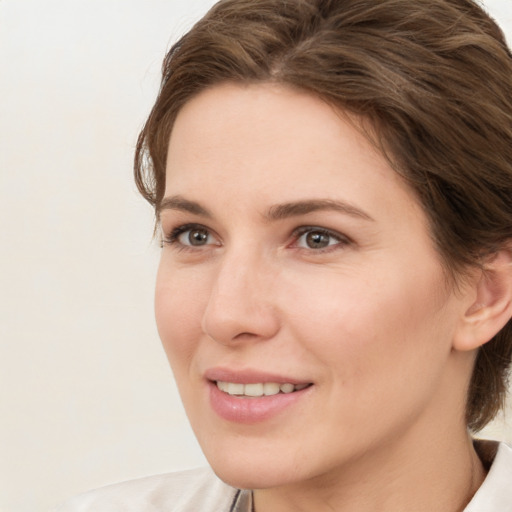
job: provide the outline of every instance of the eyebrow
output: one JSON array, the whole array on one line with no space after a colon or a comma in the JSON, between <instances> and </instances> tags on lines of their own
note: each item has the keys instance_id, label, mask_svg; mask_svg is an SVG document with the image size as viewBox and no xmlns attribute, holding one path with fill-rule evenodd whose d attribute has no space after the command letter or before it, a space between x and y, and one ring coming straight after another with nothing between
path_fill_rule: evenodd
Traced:
<instances>
[{"instance_id":1,"label":"eyebrow","mask_svg":"<svg viewBox=\"0 0 512 512\"><path fill-rule=\"evenodd\" d=\"M375 221L369 214L357 207L349 203L342 201L326 199L313 199L311 200L302 200L274 205L264 215L264 219L268 221L277 221L292 217L304 215L319 211L336 211L354 217L369 221ZM158 215L164 210L177 210L208 218L212 218L213 216L210 211L195 201L189 200L179 195L163 198L158 209Z\"/></svg>"},{"instance_id":2,"label":"eyebrow","mask_svg":"<svg viewBox=\"0 0 512 512\"><path fill-rule=\"evenodd\" d=\"M285 203L272 206L264 217L271 221L279 220L295 216L304 215L318 211L336 211L354 217L370 221L375 221L368 213L351 204L341 201L326 199L316 199L312 200L307 200Z\"/></svg>"},{"instance_id":3,"label":"eyebrow","mask_svg":"<svg viewBox=\"0 0 512 512\"><path fill-rule=\"evenodd\" d=\"M164 210L176 210L181 211L208 218L212 218L212 214L205 208L198 203L184 198L185 197L178 195L174 195L176 196L165 197L159 205L158 210L158 216Z\"/></svg>"}]
</instances>

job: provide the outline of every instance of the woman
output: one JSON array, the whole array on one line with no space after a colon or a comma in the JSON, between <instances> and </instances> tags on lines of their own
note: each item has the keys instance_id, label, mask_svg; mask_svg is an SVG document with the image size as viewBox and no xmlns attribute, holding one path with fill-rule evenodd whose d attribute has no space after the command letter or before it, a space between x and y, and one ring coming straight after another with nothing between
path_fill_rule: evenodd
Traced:
<instances>
[{"instance_id":1,"label":"woman","mask_svg":"<svg viewBox=\"0 0 512 512\"><path fill-rule=\"evenodd\" d=\"M129 482L86 494L62 510L118 511L379 511L500 512L512 510L512 451L508 446L473 440L471 436L489 422L503 405L512 343L512 57L497 25L472 0L222 0L170 51L164 63L161 91L137 144L135 172L138 189L154 207L163 243L156 290L157 325L194 432L214 472L199 470Z\"/></svg>"}]
</instances>

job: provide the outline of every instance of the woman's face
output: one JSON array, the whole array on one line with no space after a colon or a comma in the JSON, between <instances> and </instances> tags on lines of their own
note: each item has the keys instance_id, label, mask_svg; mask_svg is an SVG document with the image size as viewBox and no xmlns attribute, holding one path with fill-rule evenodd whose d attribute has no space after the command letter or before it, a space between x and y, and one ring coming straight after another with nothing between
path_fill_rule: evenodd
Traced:
<instances>
[{"instance_id":1,"label":"woman's face","mask_svg":"<svg viewBox=\"0 0 512 512\"><path fill-rule=\"evenodd\" d=\"M366 458L370 460L389 447L425 439L451 415L462 423L465 377L459 379L457 365L453 363L452 341L464 304L447 283L439 257L430 238L425 215L406 185L356 128L325 103L309 95L281 86L224 84L207 90L186 104L179 115L171 135L166 178L166 196L160 212L164 241L156 289L156 315L158 328L193 429L209 461L220 477L235 486L258 488L294 483L332 474Z\"/></svg>"}]
</instances>

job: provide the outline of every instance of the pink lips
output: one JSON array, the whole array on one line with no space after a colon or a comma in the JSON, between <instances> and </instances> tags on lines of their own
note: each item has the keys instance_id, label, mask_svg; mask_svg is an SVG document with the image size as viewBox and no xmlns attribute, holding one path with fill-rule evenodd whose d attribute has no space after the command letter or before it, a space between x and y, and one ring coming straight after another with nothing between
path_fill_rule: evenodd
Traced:
<instances>
[{"instance_id":1,"label":"pink lips","mask_svg":"<svg viewBox=\"0 0 512 512\"><path fill-rule=\"evenodd\" d=\"M258 397L250 397L234 396L220 390L217 386L216 381L247 384L262 383L292 384L297 385L310 383L279 375L250 370L238 372L220 368L214 368L204 373L208 383L210 404L215 413L225 420L236 423L247 424L265 421L279 414L287 408L300 401L310 394L312 386L289 393L279 393L274 395Z\"/></svg>"},{"instance_id":2,"label":"pink lips","mask_svg":"<svg viewBox=\"0 0 512 512\"><path fill-rule=\"evenodd\" d=\"M241 371L235 371L223 368L213 368L206 371L204 375L207 380L212 381L221 381L247 384L256 383L275 382L280 384L289 383L296 385L297 384L306 384L310 382L295 379L291 377L248 369Z\"/></svg>"}]
</instances>

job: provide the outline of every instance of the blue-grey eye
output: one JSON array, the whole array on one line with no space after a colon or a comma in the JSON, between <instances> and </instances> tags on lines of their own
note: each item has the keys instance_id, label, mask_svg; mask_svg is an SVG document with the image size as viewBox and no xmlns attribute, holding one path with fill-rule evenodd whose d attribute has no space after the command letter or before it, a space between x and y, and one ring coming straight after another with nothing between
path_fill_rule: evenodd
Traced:
<instances>
[{"instance_id":1,"label":"blue-grey eye","mask_svg":"<svg viewBox=\"0 0 512 512\"><path fill-rule=\"evenodd\" d=\"M321 232L313 231L306 234L305 238L305 242L308 247L312 249L316 249L323 248L329 246L332 242L332 237L328 234Z\"/></svg>"},{"instance_id":2,"label":"blue-grey eye","mask_svg":"<svg viewBox=\"0 0 512 512\"><path fill-rule=\"evenodd\" d=\"M166 236L163 237L162 243L162 247L165 245L186 248L199 248L207 246L216 246L220 245L219 241L211 231L207 227L196 224L185 224L176 227Z\"/></svg>"},{"instance_id":3,"label":"blue-grey eye","mask_svg":"<svg viewBox=\"0 0 512 512\"><path fill-rule=\"evenodd\" d=\"M297 237L296 246L300 248L307 249L320 250L332 246L344 243L344 239L340 235L324 229L311 227L303 229L298 233Z\"/></svg>"},{"instance_id":4,"label":"blue-grey eye","mask_svg":"<svg viewBox=\"0 0 512 512\"><path fill-rule=\"evenodd\" d=\"M179 238L181 243L185 245L198 246L206 245L209 241L210 234L206 229L202 228L194 228L186 231L181 234Z\"/></svg>"}]
</instances>

